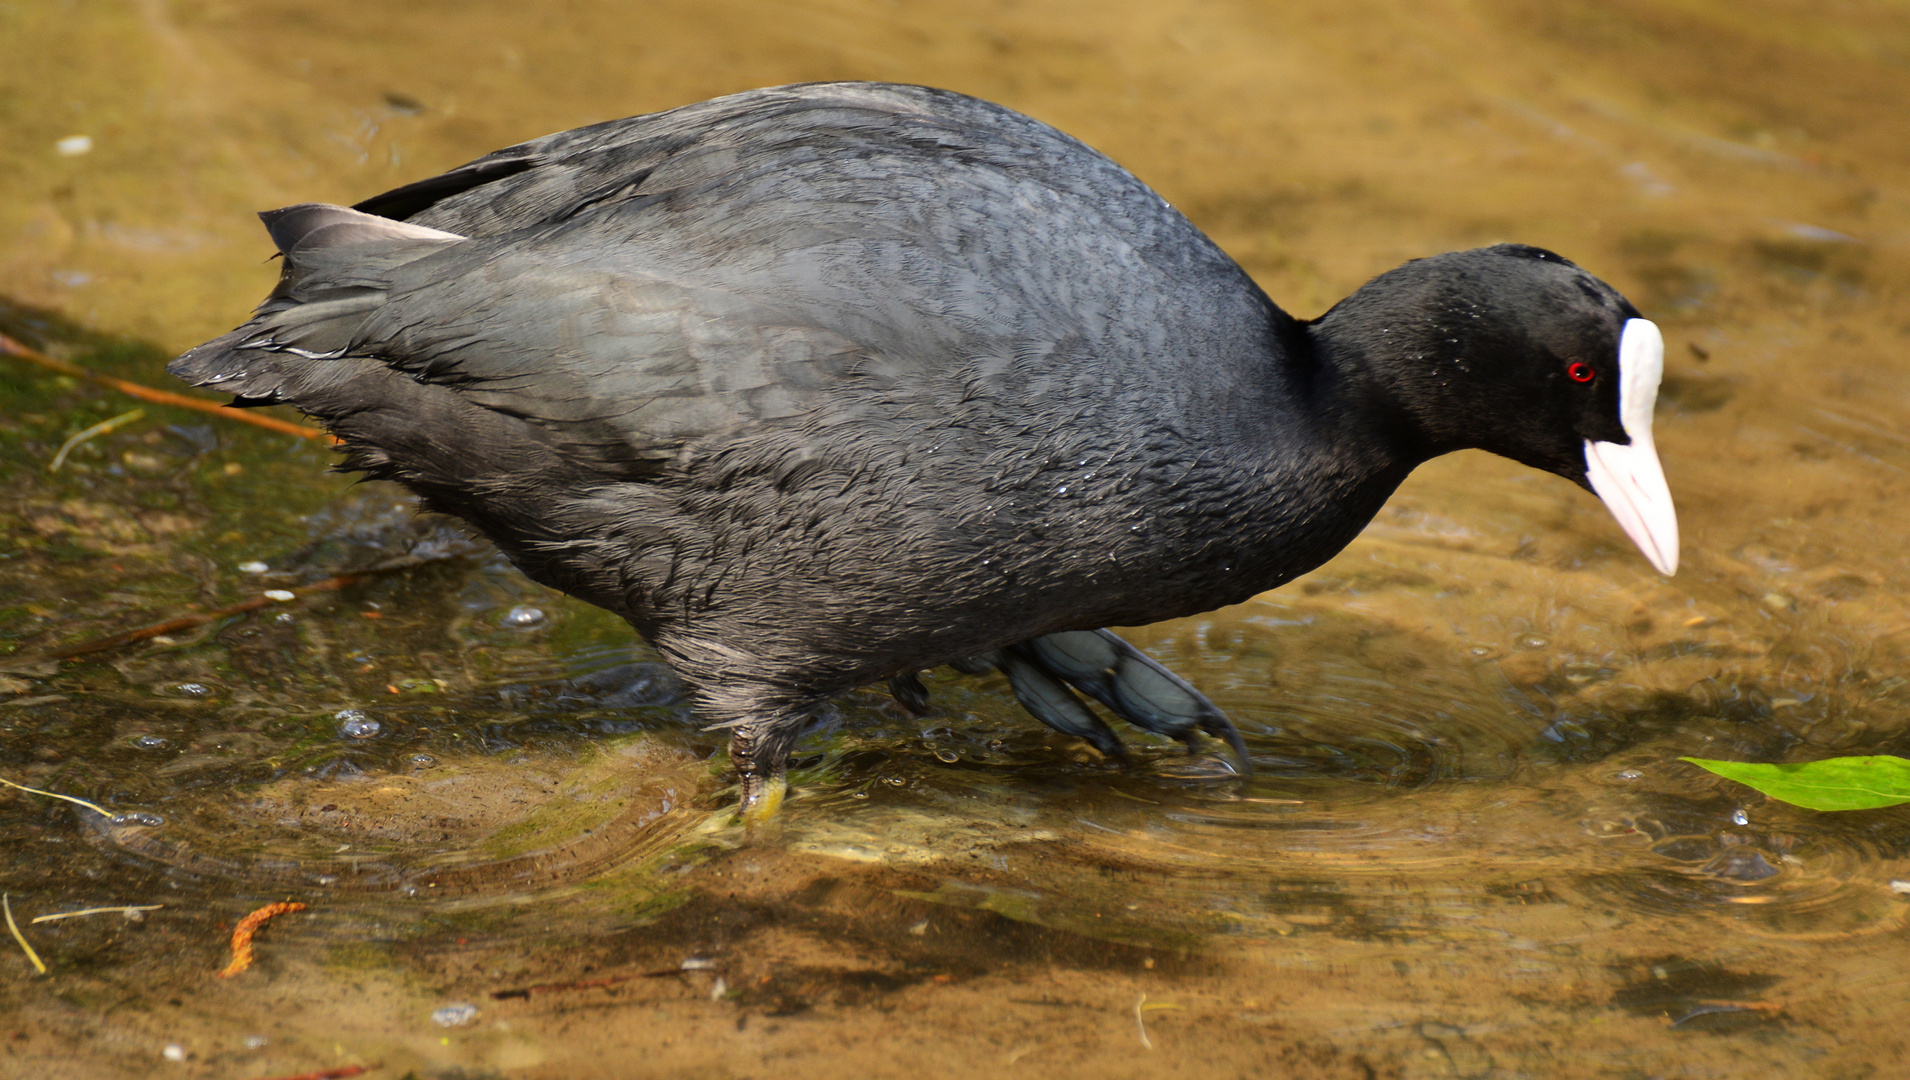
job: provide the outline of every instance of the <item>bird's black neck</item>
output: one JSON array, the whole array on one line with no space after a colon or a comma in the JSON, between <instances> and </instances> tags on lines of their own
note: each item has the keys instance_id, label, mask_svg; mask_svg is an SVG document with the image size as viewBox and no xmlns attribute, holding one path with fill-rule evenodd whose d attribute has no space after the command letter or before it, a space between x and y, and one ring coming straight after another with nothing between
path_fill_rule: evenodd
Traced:
<instances>
[{"instance_id":1,"label":"bird's black neck","mask_svg":"<svg viewBox=\"0 0 1910 1080\"><path fill-rule=\"evenodd\" d=\"M1402 394L1398 373L1437 364L1437 343L1427 340L1427 325L1395 305L1356 294L1304 327L1312 376L1308 403L1312 413L1326 429L1319 434L1352 453L1385 462L1380 471L1401 470L1401 475L1429 459L1458 448L1449 432L1430 430Z\"/></svg>"}]
</instances>

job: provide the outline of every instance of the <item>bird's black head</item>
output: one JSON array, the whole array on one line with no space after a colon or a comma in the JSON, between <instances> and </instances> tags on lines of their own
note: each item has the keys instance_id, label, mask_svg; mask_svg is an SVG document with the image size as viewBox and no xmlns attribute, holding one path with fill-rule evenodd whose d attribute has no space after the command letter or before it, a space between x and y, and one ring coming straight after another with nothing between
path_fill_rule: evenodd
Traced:
<instances>
[{"instance_id":1,"label":"bird's black head","mask_svg":"<svg viewBox=\"0 0 1910 1080\"><path fill-rule=\"evenodd\" d=\"M1659 332L1615 289L1556 254L1534 247L1504 244L1416 260L1372 280L1318 320L1312 331L1328 362L1343 372L1404 453L1422 459L1464 448L1482 448L1564 477L1599 494L1655 566L1669 574L1676 566L1677 526L1651 437L1651 417L1664 357Z\"/></svg>"}]
</instances>

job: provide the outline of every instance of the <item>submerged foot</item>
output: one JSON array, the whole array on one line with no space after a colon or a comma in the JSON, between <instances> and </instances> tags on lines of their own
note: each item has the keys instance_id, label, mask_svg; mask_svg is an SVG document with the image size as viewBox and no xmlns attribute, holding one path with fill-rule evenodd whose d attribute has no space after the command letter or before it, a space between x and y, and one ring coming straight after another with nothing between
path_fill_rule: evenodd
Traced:
<instances>
[{"instance_id":1,"label":"submerged foot","mask_svg":"<svg viewBox=\"0 0 1910 1080\"><path fill-rule=\"evenodd\" d=\"M1198 749L1202 732L1229 745L1240 777L1252 775L1252 764L1239 731L1218 707L1184 680L1113 633L1104 629L1050 634L953 664L968 675L1001 670L1023 708L1047 726L1087 742L1112 760L1127 761L1127 749L1117 735L1074 691L1082 692L1134 726L1184 742L1191 753ZM737 771L741 800L737 815L744 826L759 826L775 820L788 794L787 758L808 717L806 711L793 711L731 722L730 758ZM910 673L890 680L891 693L913 713L927 709L928 695L919 678Z\"/></svg>"},{"instance_id":2,"label":"submerged foot","mask_svg":"<svg viewBox=\"0 0 1910 1080\"><path fill-rule=\"evenodd\" d=\"M1179 676L1107 629L1049 634L1014 647L1053 675L1070 683L1137 727L1182 741L1192 753L1197 747L1199 731L1229 744L1241 776L1251 776L1252 766L1241 734L1221 709Z\"/></svg>"},{"instance_id":3,"label":"submerged foot","mask_svg":"<svg viewBox=\"0 0 1910 1080\"><path fill-rule=\"evenodd\" d=\"M776 817L788 793L786 774L788 757L807 719L805 712L745 721L734 726L730 747L731 763L737 769L741 799L739 818L745 826L763 825Z\"/></svg>"},{"instance_id":4,"label":"submerged foot","mask_svg":"<svg viewBox=\"0 0 1910 1080\"><path fill-rule=\"evenodd\" d=\"M1086 740L1109 757L1125 759L1125 747L1111 729L1088 709L1072 690L1081 691L1136 727L1177 739L1195 752L1201 732L1228 744L1241 776L1251 776L1252 764L1240 733L1224 712L1184 680L1113 633L1104 629L1050 634L954 665L970 674L998 668L1008 679L1017 699L1029 713L1053 729Z\"/></svg>"},{"instance_id":5,"label":"submerged foot","mask_svg":"<svg viewBox=\"0 0 1910 1080\"><path fill-rule=\"evenodd\" d=\"M788 785L784 776L779 775L771 778L744 777L742 784L742 798L737 817L744 826L751 827L766 824L777 816L788 792Z\"/></svg>"}]
</instances>

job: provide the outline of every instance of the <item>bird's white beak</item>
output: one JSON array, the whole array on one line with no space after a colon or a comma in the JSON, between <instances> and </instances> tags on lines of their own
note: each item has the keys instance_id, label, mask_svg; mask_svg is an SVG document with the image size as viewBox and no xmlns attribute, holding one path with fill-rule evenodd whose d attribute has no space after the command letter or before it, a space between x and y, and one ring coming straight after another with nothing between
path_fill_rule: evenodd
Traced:
<instances>
[{"instance_id":1,"label":"bird's white beak","mask_svg":"<svg viewBox=\"0 0 1910 1080\"><path fill-rule=\"evenodd\" d=\"M1669 576L1675 573L1678 564L1679 540L1677 517L1652 436L1653 410L1663 370L1664 352L1662 335L1652 321L1631 318L1623 329L1619 346L1620 418L1630 444L1590 441L1584 443L1589 484L1656 569Z\"/></svg>"}]
</instances>

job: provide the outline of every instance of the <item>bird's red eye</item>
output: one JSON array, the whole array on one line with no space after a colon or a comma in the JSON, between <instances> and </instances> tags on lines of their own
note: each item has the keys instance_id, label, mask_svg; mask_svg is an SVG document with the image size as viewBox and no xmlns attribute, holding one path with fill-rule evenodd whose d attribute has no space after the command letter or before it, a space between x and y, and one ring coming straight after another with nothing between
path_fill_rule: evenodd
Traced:
<instances>
[{"instance_id":1,"label":"bird's red eye","mask_svg":"<svg viewBox=\"0 0 1910 1080\"><path fill-rule=\"evenodd\" d=\"M1581 382L1589 382L1595 378L1596 372L1592 366L1583 362L1574 362L1567 369L1568 376L1575 381Z\"/></svg>"}]
</instances>

